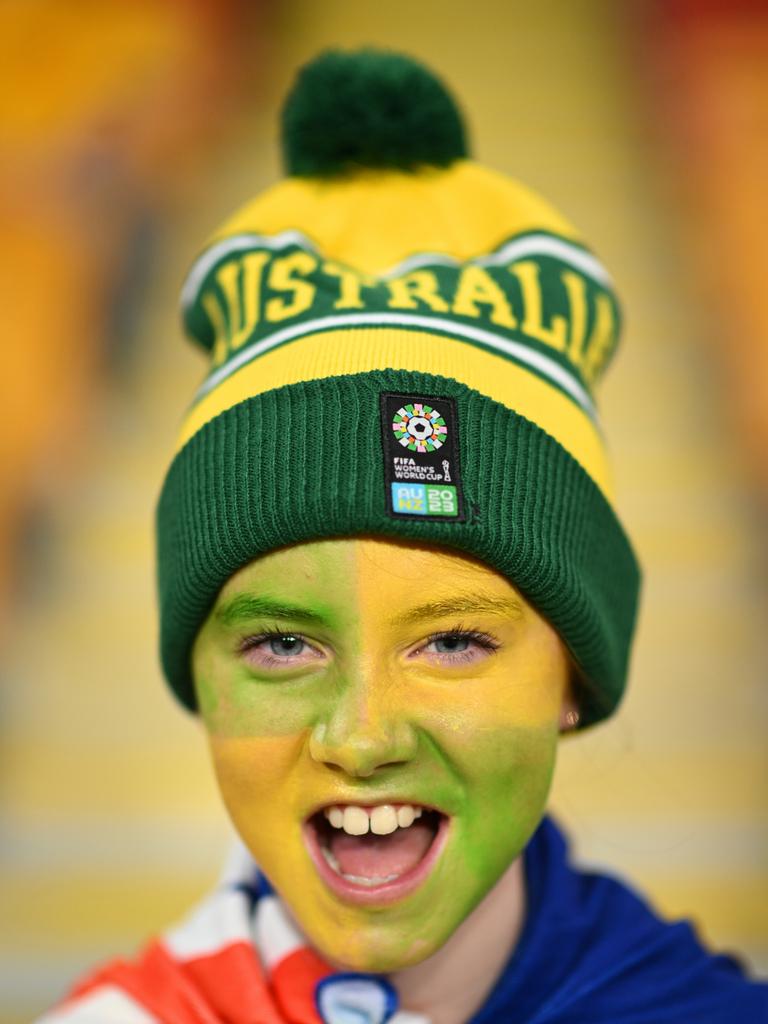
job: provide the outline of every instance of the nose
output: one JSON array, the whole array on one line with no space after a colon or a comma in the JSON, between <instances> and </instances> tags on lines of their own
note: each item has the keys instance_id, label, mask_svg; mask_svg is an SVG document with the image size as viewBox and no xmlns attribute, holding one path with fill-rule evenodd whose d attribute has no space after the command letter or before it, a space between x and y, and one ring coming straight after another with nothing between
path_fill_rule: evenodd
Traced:
<instances>
[{"instance_id":1,"label":"nose","mask_svg":"<svg viewBox=\"0 0 768 1024\"><path fill-rule=\"evenodd\" d=\"M361 778L369 777L381 768L409 762L414 758L418 743L417 734L409 715L408 706L400 706L396 696L388 691L383 681L374 679L344 686L333 698L327 714L315 724L310 735L309 752L313 760L335 770L340 770L352 777Z\"/></svg>"}]
</instances>

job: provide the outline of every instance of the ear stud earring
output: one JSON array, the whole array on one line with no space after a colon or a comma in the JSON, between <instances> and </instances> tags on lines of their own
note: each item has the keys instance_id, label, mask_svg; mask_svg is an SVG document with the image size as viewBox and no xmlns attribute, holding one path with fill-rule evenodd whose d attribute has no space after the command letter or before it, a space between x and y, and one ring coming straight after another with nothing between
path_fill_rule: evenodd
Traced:
<instances>
[{"instance_id":1,"label":"ear stud earring","mask_svg":"<svg viewBox=\"0 0 768 1024\"><path fill-rule=\"evenodd\" d=\"M572 730L577 727L580 717L579 712L575 710L568 710L564 716L564 722L567 730Z\"/></svg>"}]
</instances>

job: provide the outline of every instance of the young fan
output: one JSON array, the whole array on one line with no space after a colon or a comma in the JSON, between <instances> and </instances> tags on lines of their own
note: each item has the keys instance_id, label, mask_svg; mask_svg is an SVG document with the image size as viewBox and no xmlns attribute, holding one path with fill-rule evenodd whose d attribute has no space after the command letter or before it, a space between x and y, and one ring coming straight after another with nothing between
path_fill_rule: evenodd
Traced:
<instances>
[{"instance_id":1,"label":"young fan","mask_svg":"<svg viewBox=\"0 0 768 1024\"><path fill-rule=\"evenodd\" d=\"M158 506L158 547L162 658L167 679L181 703L202 716L224 802L242 841L211 898L130 962L113 962L86 979L44 1021L48 1024L247 1024L484 1024L494 1022L566 1024L730 1024L768 1020L768 986L747 980L735 961L706 953L687 924L664 924L628 887L570 866L563 837L544 812L559 733L592 725L614 712L623 692L640 582L635 557L615 513L594 391L616 347L621 317L609 275L567 221L525 187L468 159L460 115L441 83L406 56L374 51L325 54L302 70L282 114L287 178L235 214L197 257L183 289L187 333L211 356L211 371L193 400Z\"/></svg>"}]
</instances>

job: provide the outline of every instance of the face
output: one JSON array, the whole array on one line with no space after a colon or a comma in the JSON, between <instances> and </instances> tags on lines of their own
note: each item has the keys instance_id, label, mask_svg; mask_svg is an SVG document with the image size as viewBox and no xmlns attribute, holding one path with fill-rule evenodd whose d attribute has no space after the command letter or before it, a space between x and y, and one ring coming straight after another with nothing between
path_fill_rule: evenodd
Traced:
<instances>
[{"instance_id":1,"label":"face","mask_svg":"<svg viewBox=\"0 0 768 1024\"><path fill-rule=\"evenodd\" d=\"M559 637L502 575L460 554L377 539L343 539L298 545L264 556L230 578L198 636L193 655L193 673L223 800L242 838L314 947L333 963L356 971L390 972L423 960L441 947L521 852L543 814L566 697L569 663Z\"/></svg>"}]
</instances>

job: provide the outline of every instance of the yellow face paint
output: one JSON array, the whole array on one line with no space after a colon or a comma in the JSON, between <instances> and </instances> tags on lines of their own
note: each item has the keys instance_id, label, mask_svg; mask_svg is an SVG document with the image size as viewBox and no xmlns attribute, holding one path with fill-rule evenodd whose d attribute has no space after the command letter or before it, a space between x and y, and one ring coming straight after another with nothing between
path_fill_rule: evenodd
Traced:
<instances>
[{"instance_id":1,"label":"yellow face paint","mask_svg":"<svg viewBox=\"0 0 768 1024\"><path fill-rule=\"evenodd\" d=\"M238 832L315 947L332 962L351 969L386 973L421 961L441 947L519 855L542 816L550 781L570 665L559 637L502 575L458 553L383 540L323 540L277 551L245 567L227 582L198 637L193 654L193 672L222 796ZM359 898L327 880L330 867L319 870L309 837L329 828L320 811L331 806L375 806L411 804L440 811L423 819L440 823L438 837L417 883L398 895L379 895L376 886Z\"/></svg>"}]
</instances>

